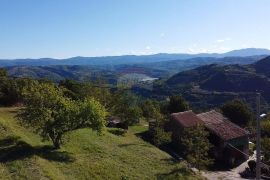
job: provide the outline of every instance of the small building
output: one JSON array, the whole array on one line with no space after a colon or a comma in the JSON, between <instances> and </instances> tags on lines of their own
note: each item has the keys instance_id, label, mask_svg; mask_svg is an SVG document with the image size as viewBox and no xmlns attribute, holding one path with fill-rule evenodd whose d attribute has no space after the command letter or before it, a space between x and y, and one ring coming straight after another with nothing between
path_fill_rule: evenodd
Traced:
<instances>
[{"instance_id":1,"label":"small building","mask_svg":"<svg viewBox=\"0 0 270 180\"><path fill-rule=\"evenodd\" d=\"M185 128L191 128L198 125L203 125L203 121L199 118L196 115L196 114L191 111L186 111L184 112L172 113L170 117L170 120L168 125L168 129L171 133L172 131L172 142L174 146L175 146L177 150L181 150L180 138L182 133Z\"/></svg>"},{"instance_id":2,"label":"small building","mask_svg":"<svg viewBox=\"0 0 270 180\"><path fill-rule=\"evenodd\" d=\"M118 117L111 116L107 118L107 127L114 128L119 128L123 129L128 130L128 124L124 122L122 122L122 120Z\"/></svg>"},{"instance_id":3,"label":"small building","mask_svg":"<svg viewBox=\"0 0 270 180\"><path fill-rule=\"evenodd\" d=\"M169 124L168 130L172 132L172 142L176 149L179 150L182 148L180 142L181 134L185 128L191 128L200 125L204 126L209 133L209 140L213 147L210 152L210 155L217 160L225 162L229 164L234 164L240 162L242 162L248 158L244 153L248 155L249 132L244 129L233 123L227 118L220 113L214 110L208 112L199 114L197 115L191 111L180 112L171 114Z\"/></svg>"},{"instance_id":4,"label":"small building","mask_svg":"<svg viewBox=\"0 0 270 180\"><path fill-rule=\"evenodd\" d=\"M220 113L214 110L208 112L199 114L196 116L203 121L206 127L210 134L209 138L210 142L214 147L211 154L218 160L224 161L230 164L236 164L248 159L249 149L249 132L244 129L233 123L227 118Z\"/></svg>"}]
</instances>

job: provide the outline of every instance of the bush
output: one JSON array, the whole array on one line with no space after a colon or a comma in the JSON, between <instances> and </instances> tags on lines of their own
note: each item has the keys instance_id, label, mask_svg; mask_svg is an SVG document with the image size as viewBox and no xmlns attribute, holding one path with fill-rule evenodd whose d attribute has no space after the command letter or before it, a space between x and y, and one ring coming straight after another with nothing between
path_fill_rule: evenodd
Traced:
<instances>
[{"instance_id":1,"label":"bush","mask_svg":"<svg viewBox=\"0 0 270 180\"><path fill-rule=\"evenodd\" d=\"M247 126L250 121L251 123L252 118L252 114L250 109L249 109L245 103L240 100L235 100L228 102L223 105L221 109L224 115L229 118L232 122L242 127L246 127Z\"/></svg>"},{"instance_id":2,"label":"bush","mask_svg":"<svg viewBox=\"0 0 270 180\"><path fill-rule=\"evenodd\" d=\"M157 146L161 146L167 144L171 142L171 133L167 132L166 133L164 129L160 127L157 127L153 129L152 138L153 143Z\"/></svg>"}]
</instances>

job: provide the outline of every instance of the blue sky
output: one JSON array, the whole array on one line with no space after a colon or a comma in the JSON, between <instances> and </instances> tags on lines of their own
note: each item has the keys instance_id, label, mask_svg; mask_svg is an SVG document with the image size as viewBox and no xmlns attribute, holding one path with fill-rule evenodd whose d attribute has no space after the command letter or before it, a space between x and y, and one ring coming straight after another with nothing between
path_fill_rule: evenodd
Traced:
<instances>
[{"instance_id":1,"label":"blue sky","mask_svg":"<svg viewBox=\"0 0 270 180\"><path fill-rule=\"evenodd\" d=\"M131 54L178 53L219 52L225 52L230 50L251 47L266 48L270 49L269 37L270 29L270 0L0 0L0 58L33 58L46 57L63 58L75 56L97 56Z\"/></svg>"}]
</instances>

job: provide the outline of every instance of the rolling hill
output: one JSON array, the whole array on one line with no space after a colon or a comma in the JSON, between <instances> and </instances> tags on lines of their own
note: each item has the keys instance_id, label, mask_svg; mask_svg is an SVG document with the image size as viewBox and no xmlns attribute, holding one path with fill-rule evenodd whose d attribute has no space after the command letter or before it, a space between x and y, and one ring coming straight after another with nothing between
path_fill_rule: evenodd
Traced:
<instances>
[{"instance_id":1,"label":"rolling hill","mask_svg":"<svg viewBox=\"0 0 270 180\"><path fill-rule=\"evenodd\" d=\"M214 53L214 54L203 53L199 54L170 54L162 53L164 54L144 55L139 56L133 55L116 56L96 57L74 57L66 59L41 58L39 59L22 59L6 60L4 59L0 60L0 67L11 66L39 66L62 65L109 65L130 64L145 63L158 62L174 60L179 60L190 59L200 57L220 58L227 57L242 57L251 56L266 55L270 55L270 50L264 49L249 48L247 49L235 50L227 53L219 54Z\"/></svg>"},{"instance_id":2,"label":"rolling hill","mask_svg":"<svg viewBox=\"0 0 270 180\"><path fill-rule=\"evenodd\" d=\"M109 70L105 70L98 67L84 66L70 66L58 65L56 66L20 66L6 67L9 76L14 77L28 77L36 79L49 79L53 81L57 82L64 79L71 79L80 81L87 80L93 80L97 78L101 78L105 79L111 84L116 84L117 80L118 73Z\"/></svg>"},{"instance_id":3,"label":"rolling hill","mask_svg":"<svg viewBox=\"0 0 270 180\"><path fill-rule=\"evenodd\" d=\"M206 108L206 109L220 106L227 101L236 98L240 98L246 100L253 108L255 105L256 92L261 92L263 98L262 101L267 104L270 103L270 57L267 57L257 62L249 65L219 65L215 64L203 66L190 70L181 72L162 82L157 82L152 93L157 96L163 96L175 94L182 94L195 108L198 107L199 109Z\"/></svg>"},{"instance_id":4,"label":"rolling hill","mask_svg":"<svg viewBox=\"0 0 270 180\"><path fill-rule=\"evenodd\" d=\"M175 163L169 155L150 144L137 137L137 134L146 130L146 126L133 126L125 136L118 136L113 134L113 130L110 130L102 136L98 136L89 129L83 129L71 132L65 136L63 147L59 150L53 150L51 144L46 141L41 141L40 137L30 129L22 126L14 117L18 109L14 108L0 108L0 170L1 174L0 179L7 180L26 179L30 180L43 179L55 179L59 180L70 179L159 179L203 179L189 170L183 162Z\"/></svg>"},{"instance_id":5,"label":"rolling hill","mask_svg":"<svg viewBox=\"0 0 270 180\"><path fill-rule=\"evenodd\" d=\"M183 71L195 68L204 65L213 64L213 63L222 65L231 64L250 64L255 62L265 57L264 54L260 56L238 57L212 58L208 57L201 57L184 60L175 60L159 62L151 63L128 64L116 65L105 65L99 66L95 65L61 65L39 66L12 66L4 67L7 69L9 76L16 77L29 77L37 79L47 78L56 82L67 78L81 81L86 80L94 79L98 77L105 79L112 84L116 84L119 78L128 74L137 74L146 75L150 77L159 78L163 78L168 77L177 73Z\"/></svg>"}]
</instances>

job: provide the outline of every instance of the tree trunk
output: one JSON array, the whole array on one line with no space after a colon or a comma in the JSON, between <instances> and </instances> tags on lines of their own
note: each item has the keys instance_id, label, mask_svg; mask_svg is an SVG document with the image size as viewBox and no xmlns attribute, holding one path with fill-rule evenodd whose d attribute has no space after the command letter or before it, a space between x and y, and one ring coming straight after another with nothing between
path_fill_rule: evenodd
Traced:
<instances>
[{"instance_id":1,"label":"tree trunk","mask_svg":"<svg viewBox=\"0 0 270 180\"><path fill-rule=\"evenodd\" d=\"M60 147L60 140L55 139L53 142L55 149L59 149Z\"/></svg>"},{"instance_id":2,"label":"tree trunk","mask_svg":"<svg viewBox=\"0 0 270 180\"><path fill-rule=\"evenodd\" d=\"M55 149L59 149L60 148L61 140L61 135L55 135L51 134L50 137L53 143Z\"/></svg>"}]
</instances>

